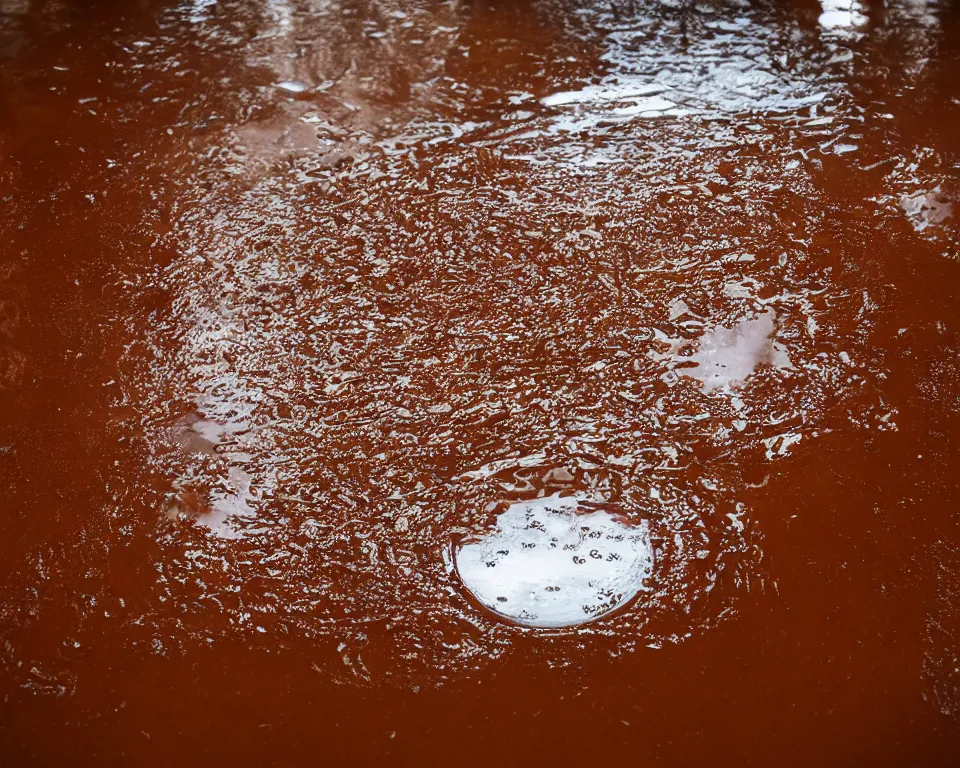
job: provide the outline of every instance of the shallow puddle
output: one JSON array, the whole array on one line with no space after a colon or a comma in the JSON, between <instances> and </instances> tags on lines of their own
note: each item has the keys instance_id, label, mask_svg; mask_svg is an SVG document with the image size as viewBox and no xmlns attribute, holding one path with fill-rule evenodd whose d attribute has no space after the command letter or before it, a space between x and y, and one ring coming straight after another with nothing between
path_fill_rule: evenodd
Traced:
<instances>
[{"instance_id":1,"label":"shallow puddle","mask_svg":"<svg viewBox=\"0 0 960 768\"><path fill-rule=\"evenodd\" d=\"M320 760L422 764L610 757L658 765L741 763L951 765L960 745L960 542L956 518L960 386L957 204L960 199L960 14L954 5L921 0L790 2L251 0L119 3L0 0L0 752L14 764L298 764Z\"/></svg>"}]
</instances>

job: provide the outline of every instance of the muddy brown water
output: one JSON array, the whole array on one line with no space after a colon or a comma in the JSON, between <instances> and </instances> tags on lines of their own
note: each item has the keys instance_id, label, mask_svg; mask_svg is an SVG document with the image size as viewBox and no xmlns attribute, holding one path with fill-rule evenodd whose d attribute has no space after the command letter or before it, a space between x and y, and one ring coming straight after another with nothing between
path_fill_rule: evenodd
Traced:
<instances>
[{"instance_id":1,"label":"muddy brown water","mask_svg":"<svg viewBox=\"0 0 960 768\"><path fill-rule=\"evenodd\" d=\"M932 2L717 3L296 0L157 2L0 0L0 761L4 765L513 765L594 761L636 765L957 765L960 760L960 301L960 80L960 7ZM644 543L642 579L598 607L562 605L563 626L538 627L527 605L499 607L456 562L461 547L491 541L508 510L574 497ZM541 578L534 561L520 559L512 578Z\"/></svg>"}]
</instances>

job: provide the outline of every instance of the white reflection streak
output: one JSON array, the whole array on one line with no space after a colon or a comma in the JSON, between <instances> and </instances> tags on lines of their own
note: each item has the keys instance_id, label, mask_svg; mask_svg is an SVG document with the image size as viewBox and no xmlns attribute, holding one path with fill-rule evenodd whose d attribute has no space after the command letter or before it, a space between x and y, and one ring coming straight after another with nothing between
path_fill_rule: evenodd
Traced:
<instances>
[{"instance_id":1,"label":"white reflection streak","mask_svg":"<svg viewBox=\"0 0 960 768\"><path fill-rule=\"evenodd\" d=\"M819 18L819 24L825 30L832 30L841 33L845 30L851 30L863 25L867 20L863 12L863 5L857 0L820 0L822 12Z\"/></svg>"},{"instance_id":2,"label":"white reflection streak","mask_svg":"<svg viewBox=\"0 0 960 768\"><path fill-rule=\"evenodd\" d=\"M209 16L208 9L216 4L217 0L192 0L188 5L188 20L194 24L200 24L208 20Z\"/></svg>"},{"instance_id":3,"label":"white reflection streak","mask_svg":"<svg viewBox=\"0 0 960 768\"><path fill-rule=\"evenodd\" d=\"M776 329L775 324L776 317L772 308L755 318L745 318L730 328L719 326L708 332L701 338L699 349L690 359L698 364L685 372L700 382L705 393L717 388L730 389L740 384L753 374L761 363L769 363L780 368L787 368L791 366L787 353L774 339Z\"/></svg>"}]
</instances>

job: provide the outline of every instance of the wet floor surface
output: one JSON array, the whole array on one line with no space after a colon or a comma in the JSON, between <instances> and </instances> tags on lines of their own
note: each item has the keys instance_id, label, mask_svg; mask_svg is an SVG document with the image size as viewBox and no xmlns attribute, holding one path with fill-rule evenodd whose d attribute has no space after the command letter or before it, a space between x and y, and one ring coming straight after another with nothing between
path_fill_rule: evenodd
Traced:
<instances>
[{"instance_id":1,"label":"wet floor surface","mask_svg":"<svg viewBox=\"0 0 960 768\"><path fill-rule=\"evenodd\" d=\"M955 765L960 751L960 444L960 233L960 7L930 2L848 3L443 2L279 0L175 3L0 0L0 756L7 765L491 764L574 759L650 765Z\"/></svg>"}]
</instances>

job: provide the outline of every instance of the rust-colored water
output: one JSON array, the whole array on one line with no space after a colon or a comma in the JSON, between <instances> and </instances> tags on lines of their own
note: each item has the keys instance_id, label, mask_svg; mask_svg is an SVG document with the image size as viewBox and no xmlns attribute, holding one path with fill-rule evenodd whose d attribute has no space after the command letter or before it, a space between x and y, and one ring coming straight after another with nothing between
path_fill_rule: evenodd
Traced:
<instances>
[{"instance_id":1,"label":"rust-colored water","mask_svg":"<svg viewBox=\"0 0 960 768\"><path fill-rule=\"evenodd\" d=\"M73 766L398 764L847 765L960 765L960 236L960 7L921 0L816 3L362 0L0 1L0 764ZM507 538L505 512L548 496L577 500L638 541L643 578L581 616L520 548L512 578L539 580L563 618L552 623L483 590L459 548Z\"/></svg>"}]
</instances>

